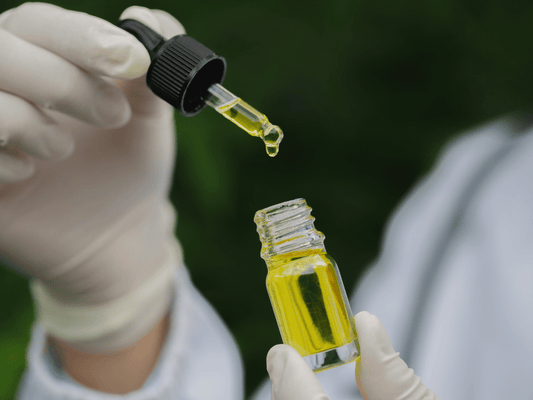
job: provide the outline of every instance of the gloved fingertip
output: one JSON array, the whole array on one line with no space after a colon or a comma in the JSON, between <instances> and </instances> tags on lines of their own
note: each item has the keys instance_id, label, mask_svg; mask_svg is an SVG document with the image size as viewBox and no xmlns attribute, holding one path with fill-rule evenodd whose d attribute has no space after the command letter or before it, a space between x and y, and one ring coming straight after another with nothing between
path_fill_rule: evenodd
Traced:
<instances>
[{"instance_id":1,"label":"gloved fingertip","mask_svg":"<svg viewBox=\"0 0 533 400\"><path fill-rule=\"evenodd\" d=\"M186 33L185 29L181 23L174 17L170 14L162 10L154 9L152 11L159 20L163 36L169 38L173 37L177 35L181 35Z\"/></svg>"},{"instance_id":2,"label":"gloved fingertip","mask_svg":"<svg viewBox=\"0 0 533 400\"><path fill-rule=\"evenodd\" d=\"M168 39L174 36L184 34L185 30L180 22L167 12L160 10L152 10L148 8L140 6L132 6L124 10L118 20L129 19L134 19L144 24L164 37ZM148 52L140 42L135 39L138 47L133 53L136 59L129 63L132 67L127 70L128 75L116 76L123 78L130 79L139 77L147 71L151 61Z\"/></svg>"},{"instance_id":3,"label":"gloved fingertip","mask_svg":"<svg viewBox=\"0 0 533 400\"><path fill-rule=\"evenodd\" d=\"M111 85L101 86L94 101L94 118L97 124L100 126L108 128L118 128L123 126L128 123L132 115L132 111L129 103L123 92L119 89Z\"/></svg>"},{"instance_id":4,"label":"gloved fingertip","mask_svg":"<svg viewBox=\"0 0 533 400\"><path fill-rule=\"evenodd\" d=\"M46 131L42 136L46 150L48 154L48 158L52 160L59 161L64 160L70 157L74 151L75 145L75 141L73 135L60 129L56 126L54 126L46 130Z\"/></svg>"},{"instance_id":5,"label":"gloved fingertip","mask_svg":"<svg viewBox=\"0 0 533 400\"><path fill-rule=\"evenodd\" d=\"M361 311L355 315L354 318L356 319L356 323L358 319L366 319L370 320L373 319L379 321L379 318L376 316L367 311Z\"/></svg>"},{"instance_id":6,"label":"gloved fingertip","mask_svg":"<svg viewBox=\"0 0 533 400\"><path fill-rule=\"evenodd\" d=\"M13 13L14 9L10 9L0 14L0 27L2 26L4 22L8 19L11 14Z\"/></svg>"},{"instance_id":7,"label":"gloved fingertip","mask_svg":"<svg viewBox=\"0 0 533 400\"><path fill-rule=\"evenodd\" d=\"M400 357L399 353L395 352L387 332L378 317L363 310L355 316L355 321L359 338L361 353L356 366L356 380L360 391L364 399L392 398L413 399L438 399L435 395L428 389Z\"/></svg>"},{"instance_id":8,"label":"gloved fingertip","mask_svg":"<svg viewBox=\"0 0 533 400\"><path fill-rule=\"evenodd\" d=\"M89 70L99 75L115 78L132 79L138 78L146 73L150 65L150 56L144 45L132 35L124 30L106 21L95 20L89 31L90 43L84 51L84 55L83 62Z\"/></svg>"},{"instance_id":9,"label":"gloved fingertip","mask_svg":"<svg viewBox=\"0 0 533 400\"><path fill-rule=\"evenodd\" d=\"M272 384L273 399L286 400L329 400L315 374L303 358L295 349L288 345L277 345L269 350L267 357L267 368Z\"/></svg>"},{"instance_id":10,"label":"gloved fingertip","mask_svg":"<svg viewBox=\"0 0 533 400\"><path fill-rule=\"evenodd\" d=\"M354 316L358 334L360 334L359 330L361 329L369 331L378 331L384 328L382 323L377 316L372 314L367 311L361 311Z\"/></svg>"},{"instance_id":11,"label":"gloved fingertip","mask_svg":"<svg viewBox=\"0 0 533 400\"><path fill-rule=\"evenodd\" d=\"M24 180L29 178L35 173L35 163L25 154L5 147L0 153L0 176L0 184L8 184Z\"/></svg>"},{"instance_id":12,"label":"gloved fingertip","mask_svg":"<svg viewBox=\"0 0 533 400\"><path fill-rule=\"evenodd\" d=\"M365 358L365 353L370 354L375 354L378 350L381 356L395 354L393 347L387 332L384 326L378 317L366 311L362 311L355 315L355 322L361 348L361 355Z\"/></svg>"},{"instance_id":13,"label":"gloved fingertip","mask_svg":"<svg viewBox=\"0 0 533 400\"><path fill-rule=\"evenodd\" d=\"M287 362L287 353L291 350L296 351L289 346L280 344L272 347L267 354L266 362L267 366L267 371L272 381L277 380L279 376L283 375L284 368Z\"/></svg>"},{"instance_id":14,"label":"gloved fingertip","mask_svg":"<svg viewBox=\"0 0 533 400\"><path fill-rule=\"evenodd\" d=\"M114 59L111 59L111 63L108 63L106 70L108 76L116 78L121 78L130 80L138 78L142 76L147 72L151 62L150 56L147 50L137 39L132 37L132 42L129 48L125 48L120 51L115 53Z\"/></svg>"},{"instance_id":15,"label":"gloved fingertip","mask_svg":"<svg viewBox=\"0 0 533 400\"><path fill-rule=\"evenodd\" d=\"M158 19L154 13L149 9L145 7L139 6L130 6L120 15L119 20L128 19L134 19L144 24L158 33L163 35L160 23Z\"/></svg>"}]
</instances>

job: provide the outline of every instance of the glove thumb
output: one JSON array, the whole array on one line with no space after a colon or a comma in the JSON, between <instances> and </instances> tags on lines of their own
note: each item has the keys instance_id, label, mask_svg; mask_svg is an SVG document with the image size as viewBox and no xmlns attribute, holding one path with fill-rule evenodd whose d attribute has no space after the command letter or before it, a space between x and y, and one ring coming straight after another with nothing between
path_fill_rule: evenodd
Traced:
<instances>
[{"instance_id":1,"label":"glove thumb","mask_svg":"<svg viewBox=\"0 0 533 400\"><path fill-rule=\"evenodd\" d=\"M384 326L377 317L363 310L355 316L355 321L359 338L360 348L360 357L357 361L356 372L356 379L359 390L365 400L397 399L408 400L438 400L437 396L428 389L400 357L394 350Z\"/></svg>"},{"instance_id":2,"label":"glove thumb","mask_svg":"<svg viewBox=\"0 0 533 400\"><path fill-rule=\"evenodd\" d=\"M272 382L272 400L329 400L317 378L309 366L296 350L288 345L276 345L270 349L267 355L267 370Z\"/></svg>"}]
</instances>

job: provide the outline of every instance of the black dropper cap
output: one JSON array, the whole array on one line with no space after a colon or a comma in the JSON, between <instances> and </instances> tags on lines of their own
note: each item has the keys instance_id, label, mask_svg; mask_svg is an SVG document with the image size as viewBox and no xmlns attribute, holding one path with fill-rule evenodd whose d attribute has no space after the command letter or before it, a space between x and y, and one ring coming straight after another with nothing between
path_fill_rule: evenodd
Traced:
<instances>
[{"instance_id":1,"label":"black dropper cap","mask_svg":"<svg viewBox=\"0 0 533 400\"><path fill-rule=\"evenodd\" d=\"M147 49L151 58L151 64L147 73L147 86L158 96L169 103L185 116L192 116L198 114L206 105L205 101L209 98L208 88L214 83L222 83L226 72L226 62L224 58L216 54L196 40L186 35L178 35L167 40L159 34L137 20L125 19L118 22L118 26L135 36Z\"/></svg>"}]
</instances>

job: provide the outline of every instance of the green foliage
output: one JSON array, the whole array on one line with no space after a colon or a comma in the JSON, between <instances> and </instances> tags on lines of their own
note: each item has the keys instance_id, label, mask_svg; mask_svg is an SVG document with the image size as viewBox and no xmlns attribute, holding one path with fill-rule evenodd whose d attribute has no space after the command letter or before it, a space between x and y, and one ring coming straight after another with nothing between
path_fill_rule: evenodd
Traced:
<instances>
[{"instance_id":1,"label":"green foliage","mask_svg":"<svg viewBox=\"0 0 533 400\"><path fill-rule=\"evenodd\" d=\"M29 340L30 328L33 318L33 310L28 285L25 279L5 269L0 269L0 399L5 400L12 399L25 366L25 354L26 346Z\"/></svg>"},{"instance_id":2,"label":"green foliage","mask_svg":"<svg viewBox=\"0 0 533 400\"><path fill-rule=\"evenodd\" d=\"M260 245L252 219L257 209L301 196L314 208L317 227L327 235L326 246L338 263L349 291L365 267L377 254L382 230L389 214L408 189L431 165L440 148L452 135L482 121L527 105L533 98L533 58L525 45L532 34L533 5L527 1L419 0L369 2L358 0L335 0L321 3L253 0L185 2L159 0L139 3L148 7L164 9L180 19L189 34L228 59L228 72L223 85L265 114L286 133L278 156L272 160L265 154L263 145L209 109L190 119L176 115L179 143L172 198L179 211L178 235L184 246L186 261L195 283L226 320L241 347L246 365L246 381L248 393L265 377L264 358L269 347L281 341L264 287L266 269L259 255ZM0 399L10 398L23 365L22 354L28 335L31 305L21 279L3 271L0 276ZM60 0L55 4L115 21L129 2ZM0 11L20 4L5 0Z\"/></svg>"}]
</instances>

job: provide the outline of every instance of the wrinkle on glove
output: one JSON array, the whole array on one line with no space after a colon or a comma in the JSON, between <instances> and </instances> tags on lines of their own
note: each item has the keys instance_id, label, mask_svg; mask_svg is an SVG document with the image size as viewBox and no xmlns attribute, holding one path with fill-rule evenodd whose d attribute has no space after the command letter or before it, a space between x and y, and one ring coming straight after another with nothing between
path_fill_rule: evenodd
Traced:
<instances>
[{"instance_id":1,"label":"wrinkle on glove","mask_svg":"<svg viewBox=\"0 0 533 400\"><path fill-rule=\"evenodd\" d=\"M437 396L429 390L399 356L399 353L395 352L384 327L379 319L370 313L364 311L357 314L355 318L361 351L361 356L357 359L356 376L357 383L364 400L438 400ZM314 373L298 352L288 345L276 345L269 352L267 356L267 368L272 384L272 400L328 400L328 397Z\"/></svg>"}]
</instances>

